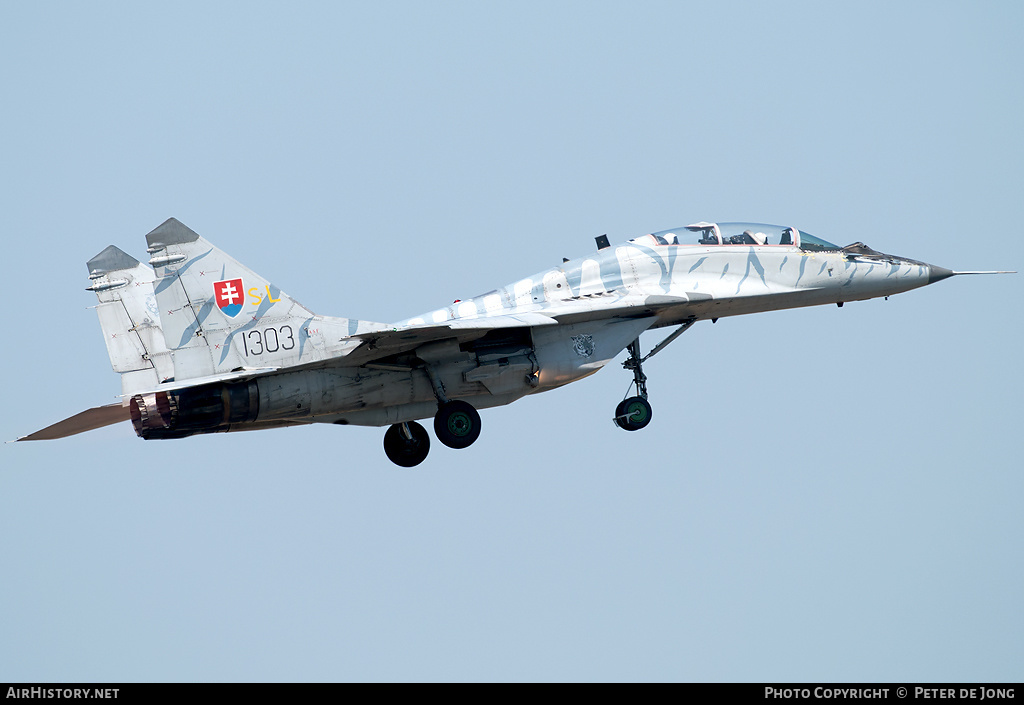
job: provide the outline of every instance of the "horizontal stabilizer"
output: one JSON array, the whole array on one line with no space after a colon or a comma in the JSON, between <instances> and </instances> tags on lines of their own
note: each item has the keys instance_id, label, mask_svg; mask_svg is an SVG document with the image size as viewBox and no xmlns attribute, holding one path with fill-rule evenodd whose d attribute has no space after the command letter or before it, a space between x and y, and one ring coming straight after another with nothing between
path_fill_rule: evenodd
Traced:
<instances>
[{"instance_id":1,"label":"horizontal stabilizer","mask_svg":"<svg viewBox=\"0 0 1024 705\"><path fill-rule=\"evenodd\" d=\"M34 433L17 439L19 441L52 440L67 437L124 421L129 420L130 416L129 408L118 403L89 409Z\"/></svg>"}]
</instances>

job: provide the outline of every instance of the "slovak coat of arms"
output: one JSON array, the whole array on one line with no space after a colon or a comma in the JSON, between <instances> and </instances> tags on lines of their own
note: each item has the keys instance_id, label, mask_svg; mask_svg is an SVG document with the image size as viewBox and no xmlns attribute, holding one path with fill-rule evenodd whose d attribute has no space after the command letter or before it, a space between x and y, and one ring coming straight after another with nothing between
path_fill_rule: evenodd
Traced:
<instances>
[{"instance_id":1,"label":"slovak coat of arms","mask_svg":"<svg viewBox=\"0 0 1024 705\"><path fill-rule=\"evenodd\" d=\"M219 281L214 283L215 302L219 309L226 315L230 317L234 317L241 311L244 299L243 292L243 285L241 277L235 279Z\"/></svg>"}]
</instances>

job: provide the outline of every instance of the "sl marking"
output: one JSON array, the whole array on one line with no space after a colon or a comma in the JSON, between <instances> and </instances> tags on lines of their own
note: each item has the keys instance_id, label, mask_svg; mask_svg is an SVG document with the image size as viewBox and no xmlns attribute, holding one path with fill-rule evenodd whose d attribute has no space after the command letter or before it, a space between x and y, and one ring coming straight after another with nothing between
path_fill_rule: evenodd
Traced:
<instances>
[{"instance_id":1,"label":"sl marking","mask_svg":"<svg viewBox=\"0 0 1024 705\"><path fill-rule=\"evenodd\" d=\"M248 289L246 293L250 298L250 304L254 306L259 306L265 299L272 303L280 302L282 298L274 298L270 291L269 285L265 285L265 295L259 292L258 287L252 287Z\"/></svg>"}]
</instances>

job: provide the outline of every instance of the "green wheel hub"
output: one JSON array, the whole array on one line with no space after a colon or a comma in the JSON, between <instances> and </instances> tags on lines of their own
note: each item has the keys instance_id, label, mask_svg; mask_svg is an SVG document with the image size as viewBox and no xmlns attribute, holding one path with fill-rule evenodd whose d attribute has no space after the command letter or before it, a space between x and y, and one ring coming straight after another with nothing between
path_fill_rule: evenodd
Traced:
<instances>
[{"instance_id":1,"label":"green wheel hub","mask_svg":"<svg viewBox=\"0 0 1024 705\"><path fill-rule=\"evenodd\" d=\"M457 412L448 417L447 427L450 433L455 436L462 437L468 436L472 432L473 428L472 420L469 415L463 412Z\"/></svg>"},{"instance_id":2,"label":"green wheel hub","mask_svg":"<svg viewBox=\"0 0 1024 705\"><path fill-rule=\"evenodd\" d=\"M642 397L632 397L619 403L616 409L615 422L620 428L629 431L636 431L645 427L650 423L652 416L651 406L647 400Z\"/></svg>"},{"instance_id":3,"label":"green wheel hub","mask_svg":"<svg viewBox=\"0 0 1024 705\"><path fill-rule=\"evenodd\" d=\"M628 405L627 410L630 421L637 424L642 423L647 419L648 413L646 405L640 403L634 402Z\"/></svg>"}]
</instances>

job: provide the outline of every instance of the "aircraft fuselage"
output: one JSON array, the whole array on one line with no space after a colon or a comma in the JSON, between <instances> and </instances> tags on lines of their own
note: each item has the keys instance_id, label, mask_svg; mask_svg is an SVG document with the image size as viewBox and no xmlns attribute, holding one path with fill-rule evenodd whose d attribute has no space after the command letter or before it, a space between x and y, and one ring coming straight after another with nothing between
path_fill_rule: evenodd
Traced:
<instances>
[{"instance_id":1,"label":"aircraft fuselage","mask_svg":"<svg viewBox=\"0 0 1024 705\"><path fill-rule=\"evenodd\" d=\"M316 314L173 218L146 235L151 269L112 245L87 263L111 364L121 374L125 412L100 406L30 435L25 440L58 438L130 417L139 436L149 439L319 423L391 426L383 441L388 457L400 465L412 466L425 459L430 439L415 419L434 417L435 434L446 446L464 448L476 441L481 425L475 409L507 404L526 395L554 389L597 372L626 349L625 369L632 371L637 394L620 402L613 418L622 429L639 431L652 418L642 363L700 320L890 296L953 276L952 271L910 259L883 254L859 243L842 248L794 228L746 223L701 223L639 237L611 248L602 237L597 251L486 293L390 325ZM643 331L677 325L677 329L644 357L639 348Z\"/></svg>"}]
</instances>

